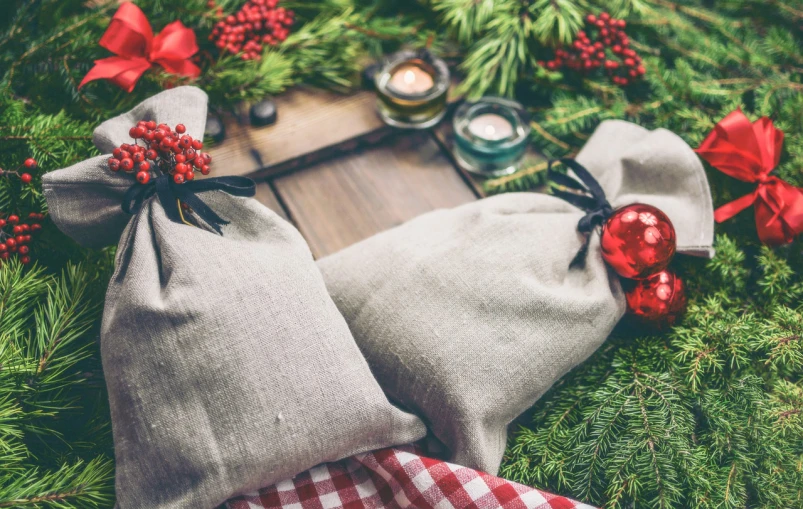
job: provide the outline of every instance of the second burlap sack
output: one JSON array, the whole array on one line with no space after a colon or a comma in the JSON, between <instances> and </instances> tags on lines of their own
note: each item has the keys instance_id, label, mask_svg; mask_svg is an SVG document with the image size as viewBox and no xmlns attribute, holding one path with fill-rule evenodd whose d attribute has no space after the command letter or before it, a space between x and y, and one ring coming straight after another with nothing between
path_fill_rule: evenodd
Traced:
<instances>
[{"instance_id":1,"label":"second burlap sack","mask_svg":"<svg viewBox=\"0 0 803 509\"><path fill-rule=\"evenodd\" d=\"M553 196L531 193L513 193L485 199L449 210L436 210L318 261L330 292L384 391L423 418L435 436L450 449L449 461L496 474L506 445L507 425L536 401L558 379L597 350L626 311L620 280L602 261L598 235L593 234L584 268L569 270L569 264L583 244L576 224L585 213ZM670 217L677 231L678 252L710 256L713 237L713 212L708 184L702 165L690 147L676 135L666 130L649 131L624 121L608 121L601 124L576 159L598 179L614 208L640 201L658 207Z\"/></svg>"}]
</instances>

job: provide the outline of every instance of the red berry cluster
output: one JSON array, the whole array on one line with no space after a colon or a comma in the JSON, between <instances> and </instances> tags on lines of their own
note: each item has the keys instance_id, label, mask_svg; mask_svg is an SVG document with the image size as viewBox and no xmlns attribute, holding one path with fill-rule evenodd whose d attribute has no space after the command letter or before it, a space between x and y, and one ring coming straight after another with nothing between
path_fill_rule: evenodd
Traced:
<instances>
[{"instance_id":1,"label":"red berry cluster","mask_svg":"<svg viewBox=\"0 0 803 509\"><path fill-rule=\"evenodd\" d=\"M274 46L285 40L294 21L294 12L277 6L278 0L248 0L242 8L235 14L226 16L223 20L216 23L209 38L219 49L235 54L242 52L241 59L246 60L259 60L264 45L270 45ZM215 8L215 0L210 0L207 4L210 8Z\"/></svg>"},{"instance_id":2,"label":"red berry cluster","mask_svg":"<svg viewBox=\"0 0 803 509\"><path fill-rule=\"evenodd\" d=\"M37 163L35 159L31 158L27 158L22 165L15 170L5 170L0 167L0 176L7 176L14 175L18 177L22 183L26 184L30 184L33 178L31 174L21 169L24 167L26 171L27 170L33 170L37 168Z\"/></svg>"},{"instance_id":3,"label":"red berry cluster","mask_svg":"<svg viewBox=\"0 0 803 509\"><path fill-rule=\"evenodd\" d=\"M612 18L607 12L603 12L598 17L590 13L586 18L587 30L578 32L576 40L567 48L560 48L556 50L554 59L549 61L538 61L539 65L551 70L557 69L563 66L576 71L587 72L600 68L605 70L615 84L625 86L640 78L646 71L641 59L635 51L629 47L629 39L624 30L627 24L624 20Z\"/></svg>"},{"instance_id":4,"label":"red berry cluster","mask_svg":"<svg viewBox=\"0 0 803 509\"><path fill-rule=\"evenodd\" d=\"M30 243L32 239L32 235L42 229L40 221L45 218L44 214L32 212L28 215L28 222L22 222L19 215L11 214L4 218L0 218L0 266L4 262L8 260L14 255L18 256L21 263L26 264L30 263Z\"/></svg>"},{"instance_id":5,"label":"red berry cluster","mask_svg":"<svg viewBox=\"0 0 803 509\"><path fill-rule=\"evenodd\" d=\"M129 135L135 140L135 144L124 144L114 149L112 156L108 161L109 168L116 172L120 170L131 173L136 172L136 180L141 184L147 184L154 174L169 174L177 185L195 179L195 171L200 171L204 176L210 173L211 155L200 152L203 146L202 141L194 139L186 133L185 125L178 124L173 131L168 125L142 120L129 130ZM140 139L144 145L139 145Z\"/></svg>"}]
</instances>

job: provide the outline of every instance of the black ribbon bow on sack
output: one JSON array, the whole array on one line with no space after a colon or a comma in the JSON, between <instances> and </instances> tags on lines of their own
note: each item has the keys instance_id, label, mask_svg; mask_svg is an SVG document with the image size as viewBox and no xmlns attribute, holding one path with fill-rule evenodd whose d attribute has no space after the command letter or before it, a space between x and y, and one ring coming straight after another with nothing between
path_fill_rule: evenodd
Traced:
<instances>
[{"instance_id":1,"label":"black ribbon bow on sack","mask_svg":"<svg viewBox=\"0 0 803 509\"><path fill-rule=\"evenodd\" d=\"M571 262L569 268L580 267L584 265L588 249L591 232L596 228L602 226L613 213L613 208L607 200L604 191L599 183L585 167L573 159L565 158L549 160L548 165L548 178L556 184L572 191L556 188L551 189L552 194L587 212L580 220L577 227L578 231L585 236L581 248ZM553 164L557 162L562 163L572 170L576 178L552 169Z\"/></svg>"},{"instance_id":2,"label":"black ribbon bow on sack","mask_svg":"<svg viewBox=\"0 0 803 509\"><path fill-rule=\"evenodd\" d=\"M230 223L218 215L195 194L199 192L218 190L223 191L234 196L251 197L255 195L255 182L249 178L237 176L211 178L200 180L194 180L179 184L174 183L170 175L162 174L146 184L134 184L126 191L122 205L122 209L129 214L135 214L149 197L157 195L168 217L174 222L183 223L180 211L180 203L186 203L194 212L197 216L215 230L218 234L222 234L221 226Z\"/></svg>"}]
</instances>

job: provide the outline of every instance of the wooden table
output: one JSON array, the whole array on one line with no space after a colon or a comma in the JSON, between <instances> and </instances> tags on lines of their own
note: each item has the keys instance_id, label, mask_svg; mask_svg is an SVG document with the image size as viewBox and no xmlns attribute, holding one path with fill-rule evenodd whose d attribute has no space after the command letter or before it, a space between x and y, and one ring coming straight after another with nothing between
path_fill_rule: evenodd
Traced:
<instances>
[{"instance_id":1,"label":"wooden table","mask_svg":"<svg viewBox=\"0 0 803 509\"><path fill-rule=\"evenodd\" d=\"M314 255L321 257L431 210L456 206L483 196L481 181L460 169L452 159L450 124L449 119L433 130L421 131L397 130L384 125L375 112L375 97L372 91L343 96L320 90L297 88L277 97L278 121L272 126L254 128L249 125L246 111L224 119L227 131L225 140L211 149L216 175L246 175L257 181L257 199L292 222L306 238Z\"/></svg>"}]
</instances>

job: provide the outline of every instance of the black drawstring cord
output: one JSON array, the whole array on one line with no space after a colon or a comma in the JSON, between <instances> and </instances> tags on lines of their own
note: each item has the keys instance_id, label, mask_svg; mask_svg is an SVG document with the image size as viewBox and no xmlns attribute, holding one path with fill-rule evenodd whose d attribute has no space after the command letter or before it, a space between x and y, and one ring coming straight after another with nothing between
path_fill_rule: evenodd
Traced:
<instances>
[{"instance_id":1,"label":"black drawstring cord","mask_svg":"<svg viewBox=\"0 0 803 509\"><path fill-rule=\"evenodd\" d=\"M215 190L220 190L235 196L252 197L255 193L255 182L249 178L237 176L223 177L189 181L182 184L175 184L169 174L163 174L145 184L134 184L126 191L122 205L122 209L129 214L133 214L139 211L144 202L156 193L168 217L173 221L179 223L183 223L178 203L185 203L192 208L197 216L215 230L218 234L222 234L221 226L230 223L218 215L195 194L199 192Z\"/></svg>"},{"instance_id":2,"label":"black drawstring cord","mask_svg":"<svg viewBox=\"0 0 803 509\"><path fill-rule=\"evenodd\" d=\"M548 178L554 183L564 188L574 190L570 191L553 187L550 193L587 212L578 222L577 229L585 237L582 246L570 264L570 268L584 266L589 245L590 235L595 228L602 226L613 213L613 208L607 200L604 191L598 182L586 168L573 159L565 158L561 159L553 159L548 162ZM561 162L574 172L576 178L552 169L554 162Z\"/></svg>"}]
</instances>

